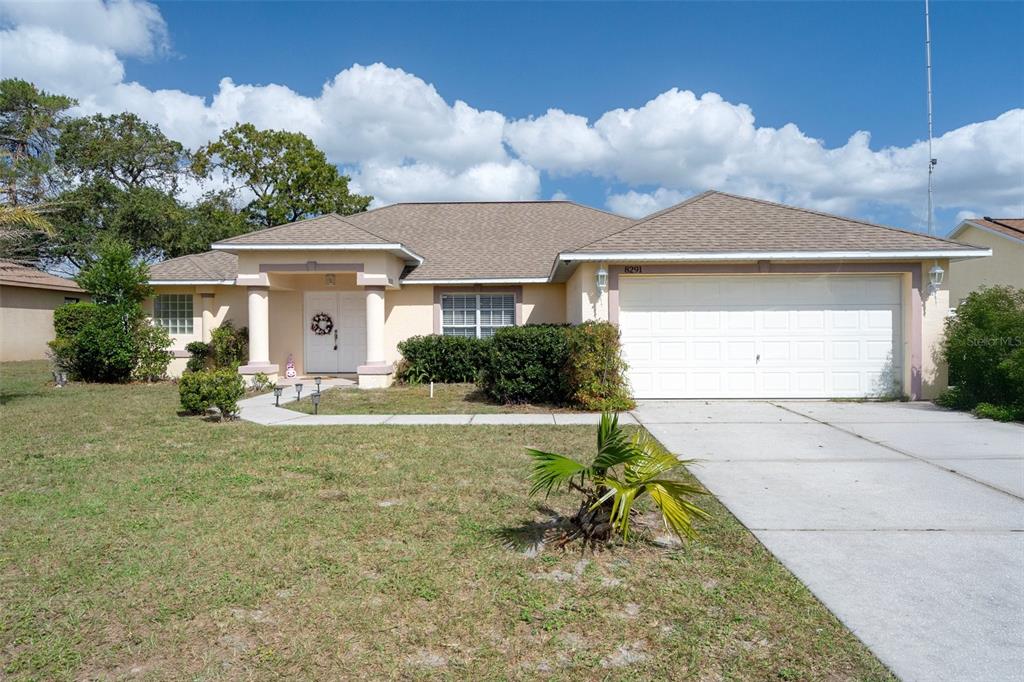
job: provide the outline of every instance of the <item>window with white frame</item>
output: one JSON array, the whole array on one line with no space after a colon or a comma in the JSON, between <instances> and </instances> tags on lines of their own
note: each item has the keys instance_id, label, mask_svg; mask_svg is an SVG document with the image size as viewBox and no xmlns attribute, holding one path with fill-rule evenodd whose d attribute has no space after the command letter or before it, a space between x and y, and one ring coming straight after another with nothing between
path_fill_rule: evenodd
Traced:
<instances>
[{"instance_id":1,"label":"window with white frame","mask_svg":"<svg viewBox=\"0 0 1024 682\"><path fill-rule=\"evenodd\" d=\"M443 335L485 338L492 336L498 328L515 325L515 294L506 294L445 294L441 296L442 330Z\"/></svg>"},{"instance_id":2,"label":"window with white frame","mask_svg":"<svg viewBox=\"0 0 1024 682\"><path fill-rule=\"evenodd\" d=\"M156 325L166 329L169 334L193 334L193 296L189 294L162 294L156 296L154 300L154 321Z\"/></svg>"}]
</instances>

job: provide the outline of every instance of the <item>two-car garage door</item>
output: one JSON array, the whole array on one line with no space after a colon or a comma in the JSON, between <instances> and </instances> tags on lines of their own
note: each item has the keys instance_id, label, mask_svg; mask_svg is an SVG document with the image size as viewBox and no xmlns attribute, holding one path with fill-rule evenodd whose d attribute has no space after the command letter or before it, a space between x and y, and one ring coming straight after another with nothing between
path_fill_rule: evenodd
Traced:
<instances>
[{"instance_id":1,"label":"two-car garage door","mask_svg":"<svg viewBox=\"0 0 1024 682\"><path fill-rule=\"evenodd\" d=\"M778 398L879 397L899 393L901 376L901 281L898 276L836 275L810 276L671 276L620 277L620 323L624 357L629 365L629 377L635 398Z\"/></svg>"}]
</instances>

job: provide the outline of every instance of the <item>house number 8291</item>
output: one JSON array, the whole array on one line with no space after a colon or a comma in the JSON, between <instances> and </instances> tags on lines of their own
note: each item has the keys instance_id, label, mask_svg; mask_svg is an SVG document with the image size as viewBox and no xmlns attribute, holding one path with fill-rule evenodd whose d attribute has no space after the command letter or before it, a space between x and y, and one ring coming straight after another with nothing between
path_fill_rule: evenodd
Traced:
<instances>
[{"instance_id":1,"label":"house number 8291","mask_svg":"<svg viewBox=\"0 0 1024 682\"><path fill-rule=\"evenodd\" d=\"M625 265L624 268L624 274L642 274L642 265Z\"/></svg>"}]
</instances>

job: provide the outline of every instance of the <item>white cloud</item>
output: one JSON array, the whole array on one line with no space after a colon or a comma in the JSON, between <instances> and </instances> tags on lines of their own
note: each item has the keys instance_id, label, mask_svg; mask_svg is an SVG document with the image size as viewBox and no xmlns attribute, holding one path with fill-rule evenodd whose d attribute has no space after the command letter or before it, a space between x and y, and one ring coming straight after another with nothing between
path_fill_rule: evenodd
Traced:
<instances>
[{"instance_id":1,"label":"white cloud","mask_svg":"<svg viewBox=\"0 0 1024 682\"><path fill-rule=\"evenodd\" d=\"M847 214L870 202L899 206L922 215L927 163L926 143L871 150L869 132L857 131L843 146L832 148L802 132L794 123L777 128L756 126L753 112L745 104L731 104L713 92L697 97L693 92L671 89L636 109L614 109L591 123L582 118L554 109L537 118L512 121L505 132L510 146L524 161L552 174L588 172L631 185L654 185L666 190L692 191L713 188ZM950 208L981 204L1012 211L1024 193L1024 109L1016 109L995 118L951 131L935 139L935 155L941 160L935 176L937 207ZM640 210L640 206L661 206L658 196L634 192L608 197L612 210Z\"/></svg>"},{"instance_id":2,"label":"white cloud","mask_svg":"<svg viewBox=\"0 0 1024 682\"><path fill-rule=\"evenodd\" d=\"M70 1L48 0L0 0L0 22L26 27L32 26L49 28L70 38L100 48L105 48L126 56L146 57L167 52L170 46L166 24L157 7L149 2L137 0L78 0Z\"/></svg>"},{"instance_id":3,"label":"white cloud","mask_svg":"<svg viewBox=\"0 0 1024 682\"><path fill-rule=\"evenodd\" d=\"M639 218L676 204L686 199L691 194L659 187L655 192L645 193L632 190L619 194L613 194L608 197L606 204L610 211L629 217Z\"/></svg>"},{"instance_id":4,"label":"white cloud","mask_svg":"<svg viewBox=\"0 0 1024 682\"><path fill-rule=\"evenodd\" d=\"M253 85L222 78L209 99L178 90L154 90L126 80L121 56L151 56L167 50L167 28L155 5L134 0L86 1L72 4L0 2L0 23L12 27L0 32L3 49L2 75L26 78L49 90L78 97L78 113L134 111L193 149L237 122L248 121L260 127L300 131L310 136L333 162L347 168L356 187L375 196L375 205L404 200L481 199L525 199L540 196L540 176L592 175L625 185L625 191L608 195L609 209L636 217L672 204L703 189L714 188L846 214L893 206L924 222L927 151L923 142L872 150L869 132L857 131L841 146L829 147L791 123L778 128L758 126L751 107L726 101L717 94L670 89L637 108L613 109L593 120L556 108L534 118L509 120L500 112L477 109L463 101L448 102L431 84L408 72L382 64L352 65L325 83L317 97L304 96L281 84ZM936 139L936 207L961 211L981 207L989 214L1013 215L1024 209L1024 109L947 132Z\"/></svg>"}]
</instances>

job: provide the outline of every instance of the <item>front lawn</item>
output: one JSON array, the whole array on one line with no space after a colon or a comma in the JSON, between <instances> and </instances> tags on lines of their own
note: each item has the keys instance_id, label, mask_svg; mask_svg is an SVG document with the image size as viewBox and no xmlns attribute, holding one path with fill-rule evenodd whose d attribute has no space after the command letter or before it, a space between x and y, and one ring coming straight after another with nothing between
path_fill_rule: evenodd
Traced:
<instances>
[{"instance_id":1,"label":"front lawn","mask_svg":"<svg viewBox=\"0 0 1024 682\"><path fill-rule=\"evenodd\" d=\"M430 384L410 385L397 384L385 389L332 388L322 392L319 414L470 414L571 412L571 409L539 405L502 405L492 402L474 384L468 383L453 384L434 384L434 397L430 397ZM312 414L313 408L307 389L300 402L290 402L281 406L297 411ZM286 389L286 395L294 395L290 389Z\"/></svg>"},{"instance_id":2,"label":"front lawn","mask_svg":"<svg viewBox=\"0 0 1024 682\"><path fill-rule=\"evenodd\" d=\"M242 422L221 424L177 416L177 389L172 385L49 387L43 363L0 365L0 677L14 679L223 679L534 678L852 680L892 679L883 666L713 499L703 500L714 519L702 525L703 540L676 552L637 545L596 554L552 553L533 558L502 545L502 530L547 517L541 501L528 499L526 444L585 457L595 438L590 427L264 427ZM547 504L569 512L571 498L555 496Z\"/></svg>"}]
</instances>

